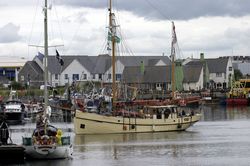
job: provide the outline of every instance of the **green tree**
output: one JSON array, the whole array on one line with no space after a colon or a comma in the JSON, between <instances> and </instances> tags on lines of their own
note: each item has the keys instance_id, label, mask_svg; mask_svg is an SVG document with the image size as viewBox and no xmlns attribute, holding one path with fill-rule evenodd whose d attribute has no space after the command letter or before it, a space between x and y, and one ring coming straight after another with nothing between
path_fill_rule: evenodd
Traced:
<instances>
[{"instance_id":1,"label":"green tree","mask_svg":"<svg viewBox=\"0 0 250 166\"><path fill-rule=\"evenodd\" d=\"M240 70L236 69L234 69L234 77L236 81L237 81L242 78L243 78L243 75Z\"/></svg>"},{"instance_id":2,"label":"green tree","mask_svg":"<svg viewBox=\"0 0 250 166\"><path fill-rule=\"evenodd\" d=\"M14 81L12 82L11 83L10 88L11 86L13 90L20 90L24 88L21 83L19 83Z\"/></svg>"}]
</instances>

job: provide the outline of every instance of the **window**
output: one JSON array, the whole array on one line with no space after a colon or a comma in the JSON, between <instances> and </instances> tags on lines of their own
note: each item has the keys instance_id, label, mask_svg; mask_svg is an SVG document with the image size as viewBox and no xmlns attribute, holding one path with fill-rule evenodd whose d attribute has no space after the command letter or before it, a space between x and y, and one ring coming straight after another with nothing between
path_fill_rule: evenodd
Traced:
<instances>
[{"instance_id":1,"label":"window","mask_svg":"<svg viewBox=\"0 0 250 166\"><path fill-rule=\"evenodd\" d=\"M79 80L79 74L73 74L72 77L73 80Z\"/></svg>"},{"instance_id":2,"label":"window","mask_svg":"<svg viewBox=\"0 0 250 166\"><path fill-rule=\"evenodd\" d=\"M92 79L95 79L95 74L92 74Z\"/></svg>"},{"instance_id":3,"label":"window","mask_svg":"<svg viewBox=\"0 0 250 166\"><path fill-rule=\"evenodd\" d=\"M216 77L222 77L222 73L216 73Z\"/></svg>"},{"instance_id":4,"label":"window","mask_svg":"<svg viewBox=\"0 0 250 166\"><path fill-rule=\"evenodd\" d=\"M232 67L229 67L229 71L232 71Z\"/></svg>"},{"instance_id":5,"label":"window","mask_svg":"<svg viewBox=\"0 0 250 166\"><path fill-rule=\"evenodd\" d=\"M87 74L84 74L83 77L84 80L88 79L87 78Z\"/></svg>"},{"instance_id":6,"label":"window","mask_svg":"<svg viewBox=\"0 0 250 166\"><path fill-rule=\"evenodd\" d=\"M102 80L102 74L99 74L98 76L99 80Z\"/></svg>"},{"instance_id":7,"label":"window","mask_svg":"<svg viewBox=\"0 0 250 166\"><path fill-rule=\"evenodd\" d=\"M108 79L111 79L111 74L108 74Z\"/></svg>"},{"instance_id":8,"label":"window","mask_svg":"<svg viewBox=\"0 0 250 166\"><path fill-rule=\"evenodd\" d=\"M58 74L55 74L55 80L58 80Z\"/></svg>"},{"instance_id":9,"label":"window","mask_svg":"<svg viewBox=\"0 0 250 166\"><path fill-rule=\"evenodd\" d=\"M66 79L68 79L68 74L65 74L64 77Z\"/></svg>"},{"instance_id":10,"label":"window","mask_svg":"<svg viewBox=\"0 0 250 166\"><path fill-rule=\"evenodd\" d=\"M116 81L121 81L121 74L116 74Z\"/></svg>"},{"instance_id":11,"label":"window","mask_svg":"<svg viewBox=\"0 0 250 166\"><path fill-rule=\"evenodd\" d=\"M24 76L22 74L20 78L21 78L21 81L24 81Z\"/></svg>"}]
</instances>

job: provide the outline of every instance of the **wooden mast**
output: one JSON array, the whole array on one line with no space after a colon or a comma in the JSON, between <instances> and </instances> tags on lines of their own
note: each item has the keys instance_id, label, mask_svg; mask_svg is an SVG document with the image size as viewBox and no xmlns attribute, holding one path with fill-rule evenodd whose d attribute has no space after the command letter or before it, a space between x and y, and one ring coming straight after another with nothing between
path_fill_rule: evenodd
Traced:
<instances>
[{"instance_id":1,"label":"wooden mast","mask_svg":"<svg viewBox=\"0 0 250 166\"><path fill-rule=\"evenodd\" d=\"M171 84L172 96L171 94L173 100L174 98L175 100L175 45L177 41L176 35L175 32L175 28L173 20L172 22L172 35L171 50L171 63L172 61L171 66Z\"/></svg>"},{"instance_id":2,"label":"wooden mast","mask_svg":"<svg viewBox=\"0 0 250 166\"><path fill-rule=\"evenodd\" d=\"M115 48L116 50L115 43L115 25L113 25L114 14L112 12L112 0L110 0L109 3L109 27L111 35L112 49L111 47L112 53L112 95L113 93L112 98L113 98L112 103L113 108L114 108L116 100L117 95L116 86L115 64L116 59L115 58Z\"/></svg>"},{"instance_id":3,"label":"wooden mast","mask_svg":"<svg viewBox=\"0 0 250 166\"><path fill-rule=\"evenodd\" d=\"M48 91L47 87L48 81L48 67L47 69L48 63L48 27L47 29L48 25L47 10L47 0L45 0L45 5L43 11L44 9L44 56L45 54L43 62L44 66L44 105L45 103L44 108L47 109L48 103Z\"/></svg>"}]
</instances>

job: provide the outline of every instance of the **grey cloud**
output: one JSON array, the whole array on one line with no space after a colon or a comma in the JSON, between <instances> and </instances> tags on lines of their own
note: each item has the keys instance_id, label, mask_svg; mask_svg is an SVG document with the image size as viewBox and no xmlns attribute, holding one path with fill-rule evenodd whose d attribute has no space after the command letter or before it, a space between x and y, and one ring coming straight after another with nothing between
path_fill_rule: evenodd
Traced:
<instances>
[{"instance_id":1,"label":"grey cloud","mask_svg":"<svg viewBox=\"0 0 250 166\"><path fill-rule=\"evenodd\" d=\"M238 17L246 15L249 15L250 7L250 1L244 0L135 0L115 0L114 5L120 10L124 10L133 12L137 15L145 17L149 19L161 19L180 20L184 20L191 19L204 16L225 16L225 15L234 17ZM99 0L61 0L60 4L63 5L79 6L95 8L104 8L108 6L108 0Z\"/></svg>"},{"instance_id":2,"label":"grey cloud","mask_svg":"<svg viewBox=\"0 0 250 166\"><path fill-rule=\"evenodd\" d=\"M21 39L21 38L18 33L18 32L20 28L20 27L15 25L12 23L7 23L9 24L4 25L6 26L0 27L0 43L9 43L17 41Z\"/></svg>"}]
</instances>

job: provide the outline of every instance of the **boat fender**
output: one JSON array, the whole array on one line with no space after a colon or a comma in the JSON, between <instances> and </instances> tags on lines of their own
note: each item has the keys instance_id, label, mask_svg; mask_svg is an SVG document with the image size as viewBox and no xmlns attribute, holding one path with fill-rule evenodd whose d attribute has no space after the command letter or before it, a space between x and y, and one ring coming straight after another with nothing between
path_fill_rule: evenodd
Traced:
<instances>
[{"instance_id":1,"label":"boat fender","mask_svg":"<svg viewBox=\"0 0 250 166\"><path fill-rule=\"evenodd\" d=\"M60 145L62 145L61 136L62 138L62 130L58 129L60 130L57 130L57 136L56 134L57 143Z\"/></svg>"}]
</instances>

